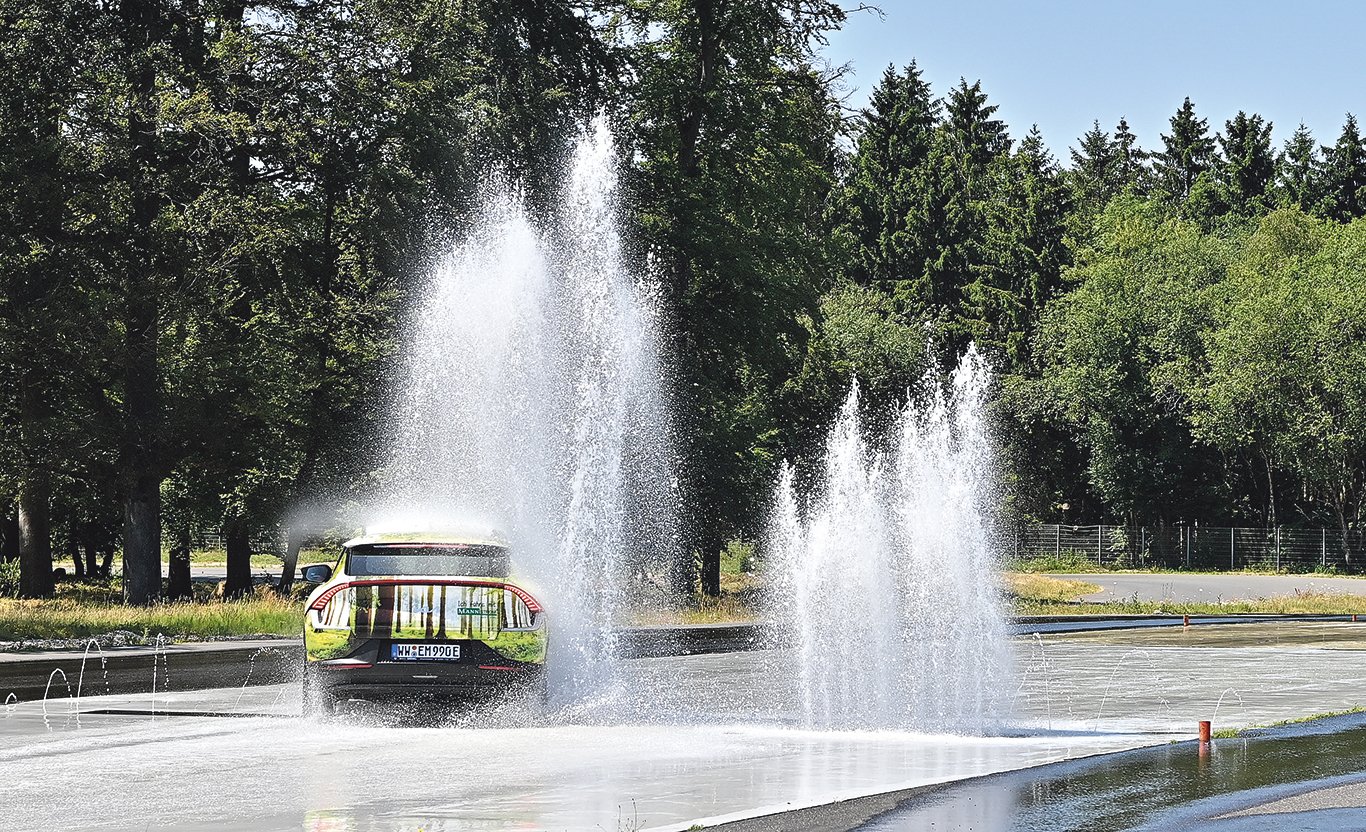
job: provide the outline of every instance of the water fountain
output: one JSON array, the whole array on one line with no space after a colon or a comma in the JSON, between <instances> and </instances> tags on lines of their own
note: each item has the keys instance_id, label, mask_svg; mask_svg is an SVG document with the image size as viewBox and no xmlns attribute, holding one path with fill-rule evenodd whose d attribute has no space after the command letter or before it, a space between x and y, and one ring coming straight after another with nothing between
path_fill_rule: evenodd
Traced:
<instances>
[{"instance_id":1,"label":"water fountain","mask_svg":"<svg viewBox=\"0 0 1366 832\"><path fill-rule=\"evenodd\" d=\"M872 440L861 421L858 387L854 386L827 438L817 486L809 497L799 498L791 468L784 471L777 488L770 543L785 583L778 619L792 622L798 647L803 716L810 727L877 727L973 733L988 731L1005 717L1011 666L989 520L994 464L984 413L990 378L983 358L970 348L952 377L951 392L945 396L933 371L925 378L926 400L902 408L885 443Z\"/></svg>"},{"instance_id":2,"label":"water fountain","mask_svg":"<svg viewBox=\"0 0 1366 832\"><path fill-rule=\"evenodd\" d=\"M406 382L400 392L392 464L388 472L389 523L410 528L455 524L495 527L510 539L516 570L530 575L554 611L557 651L552 688L562 691L609 675L614 616L621 612L625 575L644 570L669 550L673 501L669 436L656 334L656 306L649 290L623 267L617 229L614 154L609 130L600 119L576 143L555 217L537 222L512 187L494 180L486 190L474 226L435 271L420 301L412 328Z\"/></svg>"}]
</instances>

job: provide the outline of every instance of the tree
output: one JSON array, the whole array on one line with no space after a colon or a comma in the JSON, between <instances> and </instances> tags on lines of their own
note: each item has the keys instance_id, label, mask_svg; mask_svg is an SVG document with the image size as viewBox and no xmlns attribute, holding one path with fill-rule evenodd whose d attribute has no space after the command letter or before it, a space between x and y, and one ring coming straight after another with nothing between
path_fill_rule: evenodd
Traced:
<instances>
[{"instance_id":1,"label":"tree","mask_svg":"<svg viewBox=\"0 0 1366 832\"><path fill-rule=\"evenodd\" d=\"M1190 222L1165 218L1159 206L1129 198L1115 199L1100 217L1092 245L1078 252L1066 278L1078 286L1049 306L1043 315L1037 347L1041 370L1035 379L1016 378L1012 395L1049 403L1054 417L1069 425L1087 456L1087 475L1092 489L1114 515L1129 522L1152 517L1163 523L1209 515L1224 502L1222 463L1214 449L1195 441L1182 412L1170 406L1176 378L1201 359L1200 322L1207 320L1206 289L1222 280L1231 251L1227 242L1204 234Z\"/></svg>"},{"instance_id":2,"label":"tree","mask_svg":"<svg viewBox=\"0 0 1366 832\"><path fill-rule=\"evenodd\" d=\"M1215 161L1215 139L1208 134L1208 121L1197 117L1191 100L1188 96L1170 121L1171 134L1162 134L1164 150L1156 154L1156 172L1160 183L1175 200L1182 202L1189 198L1199 176L1213 168Z\"/></svg>"},{"instance_id":3,"label":"tree","mask_svg":"<svg viewBox=\"0 0 1366 832\"><path fill-rule=\"evenodd\" d=\"M52 593L54 510L71 495L72 485L89 473L84 465L97 453L104 425L97 417L102 390L92 390L103 360L105 300L98 283L102 265L81 237L100 201L80 198L81 187L93 178L94 155L80 143L88 136L83 119L90 99L79 92L92 87L108 51L100 48L100 38L109 36L99 9L92 4L70 0L45 4L10 2L0 8L0 34L10 70L0 83L0 215L8 232L0 241L0 366L9 382L0 392L0 441L8 452L0 456L0 491L17 497L17 521L7 537L21 560L20 593L41 598Z\"/></svg>"},{"instance_id":4,"label":"tree","mask_svg":"<svg viewBox=\"0 0 1366 832\"><path fill-rule=\"evenodd\" d=\"M1241 110L1234 118L1226 122L1225 132L1217 136L1222 152L1219 174L1224 191L1225 201L1233 211L1246 216L1264 213L1269 206L1269 192L1275 178L1276 162L1271 140L1272 124L1256 114L1249 116Z\"/></svg>"},{"instance_id":5,"label":"tree","mask_svg":"<svg viewBox=\"0 0 1366 832\"><path fill-rule=\"evenodd\" d=\"M730 536L758 529L759 503L782 451L783 433L773 418L774 392L794 373L805 333L797 314L811 309L828 279L826 210L833 188L835 109L827 78L812 68L813 48L844 16L838 6L824 0L718 2L694 0L674 6L639 6L633 62L640 76L630 103L627 143L639 161L631 177L638 245L659 270L672 323L671 349L678 377L676 385L684 494L684 532L701 564L701 587L708 595L719 592L720 550Z\"/></svg>"},{"instance_id":6,"label":"tree","mask_svg":"<svg viewBox=\"0 0 1366 832\"><path fill-rule=\"evenodd\" d=\"M849 272L858 280L895 281L908 279L925 269L925 230L916 223L924 165L933 144L939 106L914 61L901 72L889 65L861 115L860 130L841 207L842 213L841 229L855 241Z\"/></svg>"},{"instance_id":7,"label":"tree","mask_svg":"<svg viewBox=\"0 0 1366 832\"><path fill-rule=\"evenodd\" d=\"M1069 178L1078 201L1087 204L1097 211L1105 205L1120 189L1117 174L1119 163L1117 142L1095 121L1091 130L1087 131L1078 141L1078 147L1070 149L1072 165Z\"/></svg>"},{"instance_id":8,"label":"tree","mask_svg":"<svg viewBox=\"0 0 1366 832\"><path fill-rule=\"evenodd\" d=\"M924 195L916 221L925 231L928 252L924 271L896 287L897 307L909 318L926 322L934 331L940 365L953 367L971 335L962 307L966 287L977 282L984 263L983 246L988 207L1010 158L1011 141L1002 122L994 117L998 106L989 104L979 82L962 81L950 91L923 178Z\"/></svg>"},{"instance_id":9,"label":"tree","mask_svg":"<svg viewBox=\"0 0 1366 832\"><path fill-rule=\"evenodd\" d=\"M829 421L848 395L851 378L859 384L861 404L870 423L875 425L904 404L907 389L917 388L928 368L930 346L925 328L905 319L897 311L891 297L879 288L845 281L825 294L814 312L801 317L808 334L800 371L781 389L777 411L781 420L791 426L793 452L789 457L804 476L811 472L805 461L819 458L819 449L829 428Z\"/></svg>"},{"instance_id":10,"label":"tree","mask_svg":"<svg viewBox=\"0 0 1366 832\"><path fill-rule=\"evenodd\" d=\"M1331 147L1323 148L1322 184L1323 190L1323 214L1341 223L1366 215L1366 145L1360 133L1355 117L1349 113L1337 142Z\"/></svg>"},{"instance_id":11,"label":"tree","mask_svg":"<svg viewBox=\"0 0 1366 832\"><path fill-rule=\"evenodd\" d=\"M1305 496L1325 507L1344 533L1360 513L1366 462L1362 403L1366 403L1366 348L1355 334L1366 324L1366 294L1355 277L1366 264L1366 222L1338 228L1290 209L1266 216L1230 268L1229 279L1215 289L1217 318L1206 337L1207 366L1191 378L1188 393L1194 405L1190 419L1196 434L1231 454L1253 451L1260 459L1267 484L1266 525L1278 524L1276 479L1285 481L1281 491L1300 492L1295 502L1306 515Z\"/></svg>"},{"instance_id":12,"label":"tree","mask_svg":"<svg viewBox=\"0 0 1366 832\"><path fill-rule=\"evenodd\" d=\"M1112 198L1124 192L1145 193L1149 187L1148 154L1137 145L1137 138L1131 131L1125 119L1121 118L1112 135L1101 131L1098 120L1079 141L1079 147L1070 151L1072 167L1063 174L1070 188L1073 206L1069 218L1069 233L1076 238L1085 238L1093 228L1096 217Z\"/></svg>"},{"instance_id":13,"label":"tree","mask_svg":"<svg viewBox=\"0 0 1366 832\"><path fill-rule=\"evenodd\" d=\"M1318 154L1318 148L1310 131L1304 124L1300 124L1290 139L1286 141L1279 159L1276 187L1278 206L1283 207L1297 207L1306 212L1315 212L1322 201L1323 195L1321 161Z\"/></svg>"},{"instance_id":14,"label":"tree","mask_svg":"<svg viewBox=\"0 0 1366 832\"><path fill-rule=\"evenodd\" d=\"M123 584L125 601L134 604L148 604L161 596L161 551L160 484L163 476L161 452L164 439L158 342L161 334L162 258L157 222L164 205L160 180L164 173L158 148L158 55L167 31L166 10L158 0L126 0L120 6L121 40L126 53L123 65L123 93L126 105L124 179L129 201L121 261L121 320L124 337L122 361L123 429L120 467L124 477Z\"/></svg>"},{"instance_id":15,"label":"tree","mask_svg":"<svg viewBox=\"0 0 1366 832\"><path fill-rule=\"evenodd\" d=\"M1150 172L1148 167L1150 154L1138 145L1136 135L1132 133L1126 119L1122 116L1114 130L1116 180L1124 188L1131 188L1141 195L1148 190Z\"/></svg>"},{"instance_id":16,"label":"tree","mask_svg":"<svg viewBox=\"0 0 1366 832\"><path fill-rule=\"evenodd\" d=\"M986 203L982 215L986 222L980 231L982 262L975 267L975 279L964 286L963 316L966 328L978 346L999 357L1002 371L1022 370L1030 364L1029 343L1040 313L1062 288L1062 271L1071 258L1063 239L1073 202L1056 163L1035 125L1012 156L1003 158L999 164L992 196Z\"/></svg>"}]
</instances>

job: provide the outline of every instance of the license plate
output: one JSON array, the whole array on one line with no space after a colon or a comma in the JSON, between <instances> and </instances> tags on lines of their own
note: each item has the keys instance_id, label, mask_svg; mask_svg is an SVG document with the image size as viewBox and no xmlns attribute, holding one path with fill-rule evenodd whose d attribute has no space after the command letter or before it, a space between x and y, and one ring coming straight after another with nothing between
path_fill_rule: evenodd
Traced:
<instances>
[{"instance_id":1,"label":"license plate","mask_svg":"<svg viewBox=\"0 0 1366 832\"><path fill-rule=\"evenodd\" d=\"M460 648L458 644L400 643L391 644L391 658L396 661L460 661Z\"/></svg>"}]
</instances>

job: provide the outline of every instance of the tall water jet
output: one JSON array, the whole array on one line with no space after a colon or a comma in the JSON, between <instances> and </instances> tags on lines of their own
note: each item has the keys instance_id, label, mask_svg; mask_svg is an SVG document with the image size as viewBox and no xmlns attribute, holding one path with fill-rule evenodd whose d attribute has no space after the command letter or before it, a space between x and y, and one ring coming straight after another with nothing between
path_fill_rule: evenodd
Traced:
<instances>
[{"instance_id":1,"label":"tall water jet","mask_svg":"<svg viewBox=\"0 0 1366 832\"><path fill-rule=\"evenodd\" d=\"M553 689L574 691L611 675L612 616L622 609L625 575L668 550L672 501L669 438L658 348L656 310L651 293L623 267L614 204L616 178L610 133L601 119L576 144L554 220L537 224L513 189L495 183L486 190L481 216L435 272L419 303L409 343L408 371L397 409L392 461L386 472L387 524L404 527L478 525L495 528L509 539L516 572L530 575L551 608L555 659L551 664Z\"/></svg>"},{"instance_id":2,"label":"tall water jet","mask_svg":"<svg viewBox=\"0 0 1366 832\"><path fill-rule=\"evenodd\" d=\"M909 404L898 413L892 434L879 443L869 437L860 419L858 385L852 389L825 442L823 461L812 495L799 498L791 468L785 469L777 487L769 543L777 558L783 589L778 615L793 626L800 658L800 690L804 719L810 727L893 728L970 733L984 733L1000 722L1011 668L989 521L995 466L984 414L990 379L984 361L971 347L952 376L951 394L945 397L933 372L926 377L927 401Z\"/></svg>"}]
</instances>

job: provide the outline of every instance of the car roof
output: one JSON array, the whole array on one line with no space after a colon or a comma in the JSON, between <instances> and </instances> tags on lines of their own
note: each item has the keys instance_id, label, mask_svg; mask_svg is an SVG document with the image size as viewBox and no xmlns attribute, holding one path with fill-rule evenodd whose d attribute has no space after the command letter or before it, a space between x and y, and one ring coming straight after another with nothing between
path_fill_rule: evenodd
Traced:
<instances>
[{"instance_id":1,"label":"car roof","mask_svg":"<svg viewBox=\"0 0 1366 832\"><path fill-rule=\"evenodd\" d=\"M395 543L444 545L476 545L506 547L506 542L498 533L440 532L424 531L426 532L388 532L362 535L346 542L342 545L347 548L364 545L379 545Z\"/></svg>"}]
</instances>

